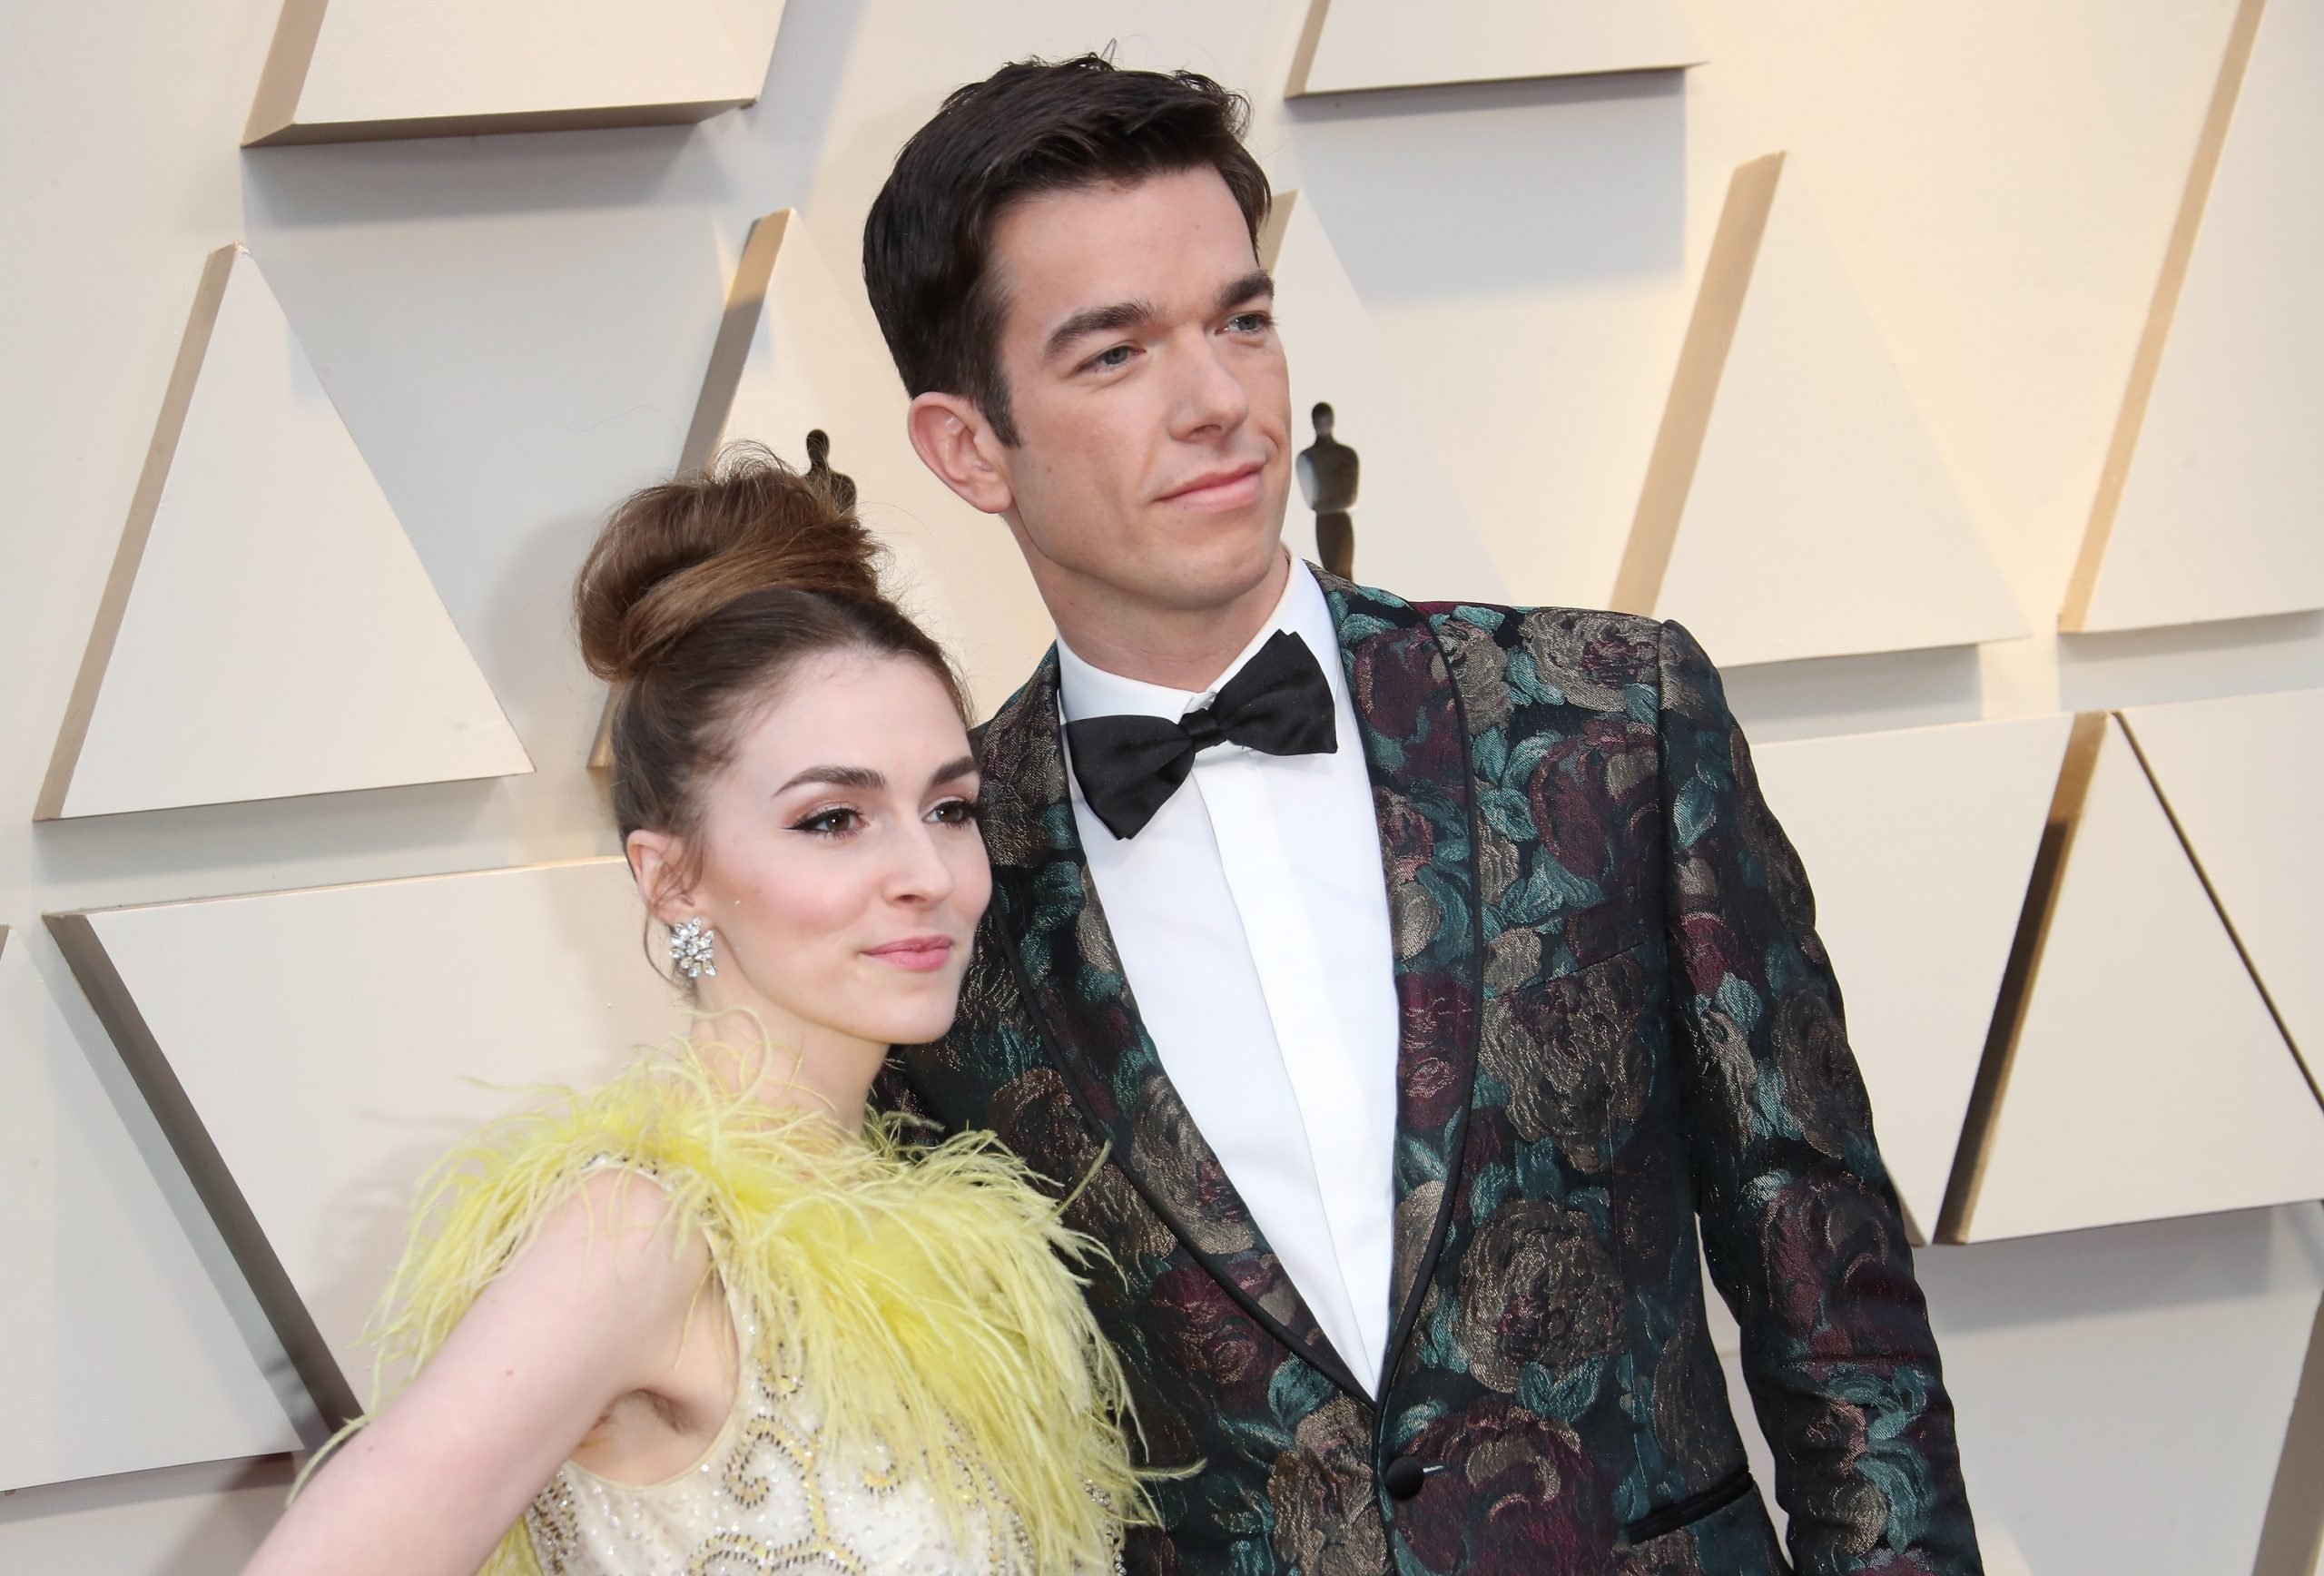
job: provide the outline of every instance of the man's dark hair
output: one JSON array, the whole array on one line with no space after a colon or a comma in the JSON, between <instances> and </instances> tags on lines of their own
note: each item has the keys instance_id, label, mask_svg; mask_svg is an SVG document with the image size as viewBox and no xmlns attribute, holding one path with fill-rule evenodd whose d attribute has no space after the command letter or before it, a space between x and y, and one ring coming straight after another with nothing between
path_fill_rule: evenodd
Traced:
<instances>
[{"instance_id":1,"label":"man's dark hair","mask_svg":"<svg viewBox=\"0 0 2324 1576\"><path fill-rule=\"evenodd\" d=\"M909 394L937 389L967 397L979 407L1004 443L1019 442L998 350L1005 304L990 267L992 234L1008 208L1029 195L1103 183L1126 183L1205 166L1216 171L1236 200L1255 242L1272 200L1267 179L1240 141L1249 115L1246 101L1200 74L1121 70L1098 55L1054 63L1023 60L955 91L903 148L865 223L862 262L871 301Z\"/></svg>"}]
</instances>

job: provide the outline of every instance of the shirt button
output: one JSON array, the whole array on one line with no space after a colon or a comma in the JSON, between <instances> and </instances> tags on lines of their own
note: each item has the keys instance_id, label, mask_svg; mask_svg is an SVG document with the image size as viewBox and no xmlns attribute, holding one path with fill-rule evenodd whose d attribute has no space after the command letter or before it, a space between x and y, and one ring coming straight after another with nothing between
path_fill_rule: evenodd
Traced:
<instances>
[{"instance_id":1,"label":"shirt button","mask_svg":"<svg viewBox=\"0 0 2324 1576\"><path fill-rule=\"evenodd\" d=\"M1389 1462L1383 1474L1383 1482L1389 1494L1398 1501L1408 1501L1419 1494L1424 1485L1426 1472L1420 1463L1410 1456L1400 1456Z\"/></svg>"}]
</instances>

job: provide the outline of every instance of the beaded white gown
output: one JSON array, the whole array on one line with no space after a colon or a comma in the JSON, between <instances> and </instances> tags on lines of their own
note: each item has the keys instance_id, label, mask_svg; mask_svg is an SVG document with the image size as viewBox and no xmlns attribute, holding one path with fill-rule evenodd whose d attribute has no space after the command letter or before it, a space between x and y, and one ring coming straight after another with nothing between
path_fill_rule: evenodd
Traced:
<instances>
[{"instance_id":1,"label":"beaded white gown","mask_svg":"<svg viewBox=\"0 0 2324 1576\"><path fill-rule=\"evenodd\" d=\"M1021 1529L1011 1526L998 1539L973 1495L960 1495L954 1514L946 1516L924 1474L905 1474L891 1459L840 1461L825 1451L822 1431L800 1380L760 1366L745 1376L724 1427L694 1466L650 1486L615 1483L567 1461L527 1512L527 1528L543 1576L758 1576L766 1572L813 1571L867 1576L1019 1576L1036 1568ZM737 1299L729 1298L743 1351L758 1350L757 1328Z\"/></svg>"},{"instance_id":2,"label":"beaded white gown","mask_svg":"<svg viewBox=\"0 0 2324 1576\"><path fill-rule=\"evenodd\" d=\"M623 1485L566 1461L487 1560L483 1576L739 1576L806 1571L872 1576L1068 1576L1118 1567L1121 1512L1145 1512L1124 1426L1124 1384L1072 1266L1097 1250L1062 1225L1058 1207L989 1134L961 1134L932 1147L904 1144L902 1118L875 1118L859 1133L730 1093L689 1053L646 1059L597 1089L573 1092L487 1128L443 1162L387 1302L380 1343L387 1362L423 1365L537 1228L606 1167L635 1172L667 1194L672 1217L700 1226L731 1317L741 1381L717 1435L691 1468L653 1484Z\"/></svg>"}]
</instances>

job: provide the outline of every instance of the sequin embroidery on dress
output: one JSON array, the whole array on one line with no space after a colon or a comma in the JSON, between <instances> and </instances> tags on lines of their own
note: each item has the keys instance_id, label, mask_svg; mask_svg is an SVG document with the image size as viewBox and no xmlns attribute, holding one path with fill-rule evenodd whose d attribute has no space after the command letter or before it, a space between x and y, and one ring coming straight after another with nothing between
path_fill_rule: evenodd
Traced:
<instances>
[{"instance_id":1,"label":"sequin embroidery on dress","mask_svg":"<svg viewBox=\"0 0 2324 1576\"><path fill-rule=\"evenodd\" d=\"M863 1576L1029 1576L1035 1565L1021 1530L1011 1526L997 1542L970 1495L961 1494L960 1514L945 1515L925 1474L906 1473L888 1452L842 1462L829 1453L812 1404L800 1377L749 1362L734 1406L718 1435L694 1466L655 1484L631 1485L608 1481L568 1461L528 1508L526 1525L543 1576L757 1576L761 1572L822 1571ZM757 1352L759 1330L744 1307L730 1297L741 1352ZM956 1454L949 1467L967 1470Z\"/></svg>"}]
</instances>

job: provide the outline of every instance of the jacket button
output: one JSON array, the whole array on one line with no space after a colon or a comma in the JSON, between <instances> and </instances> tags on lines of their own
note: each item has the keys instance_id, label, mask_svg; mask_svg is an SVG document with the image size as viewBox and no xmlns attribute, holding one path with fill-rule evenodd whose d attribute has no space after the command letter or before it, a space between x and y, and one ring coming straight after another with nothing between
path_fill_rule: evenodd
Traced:
<instances>
[{"instance_id":1,"label":"jacket button","mask_svg":"<svg viewBox=\"0 0 2324 1576\"><path fill-rule=\"evenodd\" d=\"M1400 1501L1408 1501L1415 1497L1424 1486L1426 1473L1421 1463L1410 1456L1399 1456L1388 1463L1383 1475L1383 1482L1390 1495Z\"/></svg>"}]
</instances>

